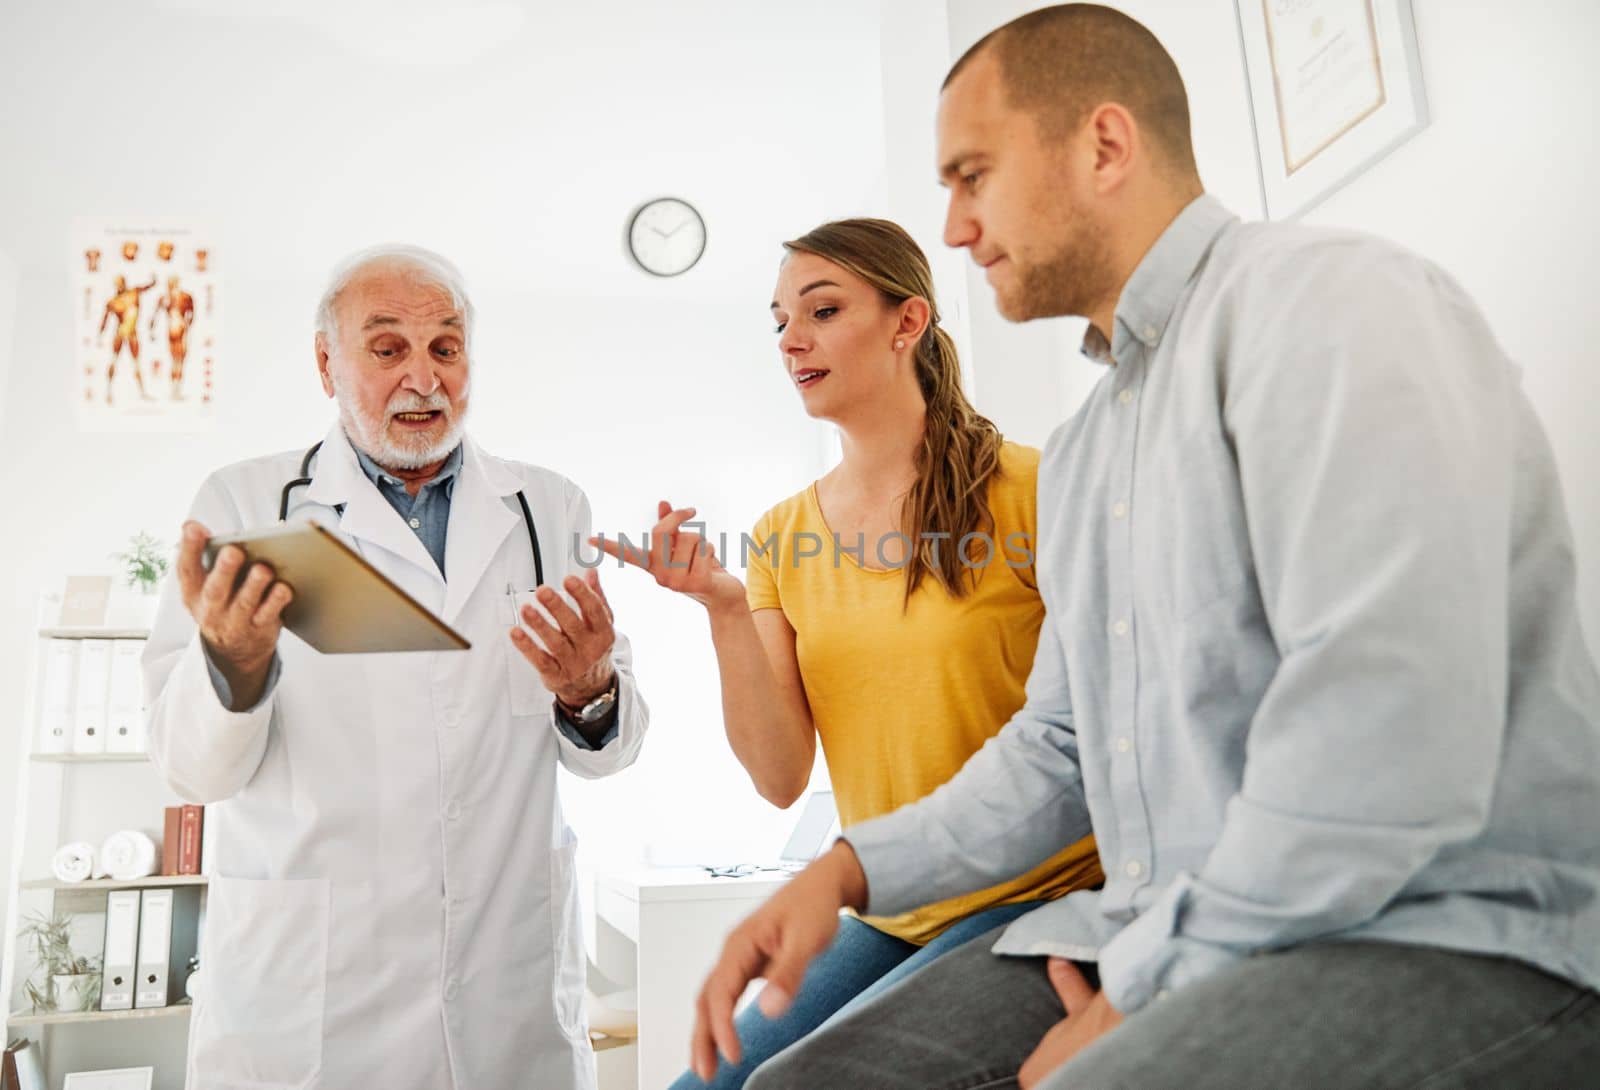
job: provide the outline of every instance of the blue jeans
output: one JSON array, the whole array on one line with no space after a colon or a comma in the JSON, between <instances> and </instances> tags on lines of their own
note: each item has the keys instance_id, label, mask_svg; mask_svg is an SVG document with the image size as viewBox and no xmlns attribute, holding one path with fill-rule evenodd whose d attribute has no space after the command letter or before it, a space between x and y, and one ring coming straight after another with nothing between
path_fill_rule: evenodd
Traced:
<instances>
[{"instance_id":1,"label":"blue jeans","mask_svg":"<svg viewBox=\"0 0 1600 1090\"><path fill-rule=\"evenodd\" d=\"M877 930L852 917L841 917L838 933L829 948L812 963L790 1008L776 1020L768 1020L752 1002L735 1020L743 1054L740 1064L732 1065L720 1057L717 1073L708 1085L689 1070L672 1085L671 1090L740 1090L755 1068L827 1022L885 992L943 955L1039 906L1037 901L996 907L962 919L926 945L920 947Z\"/></svg>"}]
</instances>

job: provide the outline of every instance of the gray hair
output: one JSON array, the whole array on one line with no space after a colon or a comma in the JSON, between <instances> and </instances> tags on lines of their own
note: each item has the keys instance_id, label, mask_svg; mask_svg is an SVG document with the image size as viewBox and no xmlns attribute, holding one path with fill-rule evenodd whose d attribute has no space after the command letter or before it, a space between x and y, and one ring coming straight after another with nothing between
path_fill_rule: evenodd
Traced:
<instances>
[{"instance_id":1,"label":"gray hair","mask_svg":"<svg viewBox=\"0 0 1600 1090\"><path fill-rule=\"evenodd\" d=\"M397 266L413 271L423 282L437 286L446 292L463 316L465 340L470 344L474 321L474 309L466 292L464 278L455 265L437 253L415 245L388 243L367 248L350 255L337 265L320 300L315 314L315 331L335 342L339 338L334 310L340 295L360 273L377 266Z\"/></svg>"}]
</instances>

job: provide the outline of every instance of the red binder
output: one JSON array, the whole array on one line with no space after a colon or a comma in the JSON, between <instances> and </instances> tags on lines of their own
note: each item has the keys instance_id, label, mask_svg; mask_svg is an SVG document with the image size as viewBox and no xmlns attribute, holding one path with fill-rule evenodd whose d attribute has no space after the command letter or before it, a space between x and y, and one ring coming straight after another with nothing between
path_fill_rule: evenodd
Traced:
<instances>
[{"instance_id":1,"label":"red binder","mask_svg":"<svg viewBox=\"0 0 1600 1090\"><path fill-rule=\"evenodd\" d=\"M178 860L177 873L181 875L199 875L201 871L203 820L204 811L201 805L186 805L181 808Z\"/></svg>"}]
</instances>

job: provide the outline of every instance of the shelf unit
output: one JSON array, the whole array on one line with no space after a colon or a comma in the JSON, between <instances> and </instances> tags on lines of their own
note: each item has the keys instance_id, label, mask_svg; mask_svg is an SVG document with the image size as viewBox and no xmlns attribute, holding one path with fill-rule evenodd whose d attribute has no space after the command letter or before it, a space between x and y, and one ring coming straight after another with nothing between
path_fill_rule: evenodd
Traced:
<instances>
[{"instance_id":1,"label":"shelf unit","mask_svg":"<svg viewBox=\"0 0 1600 1090\"><path fill-rule=\"evenodd\" d=\"M38 629L38 637L42 639L54 638L77 639L145 639L149 637L149 630L141 628L73 626L64 627L56 626L43 626Z\"/></svg>"},{"instance_id":2,"label":"shelf unit","mask_svg":"<svg viewBox=\"0 0 1600 1090\"><path fill-rule=\"evenodd\" d=\"M7 1017L7 1024L13 1027L26 1026L53 1026L113 1022L145 1021L159 1019L187 1018L192 1011L192 1004L187 1001L161 1008L118 1011L63 1012L41 1013L14 1011Z\"/></svg>"},{"instance_id":3,"label":"shelf unit","mask_svg":"<svg viewBox=\"0 0 1600 1090\"><path fill-rule=\"evenodd\" d=\"M28 759L35 763L60 764L101 764L149 762L148 754L141 753L95 754L64 754L30 753Z\"/></svg>"},{"instance_id":4,"label":"shelf unit","mask_svg":"<svg viewBox=\"0 0 1600 1090\"><path fill-rule=\"evenodd\" d=\"M18 885L21 890L42 890L83 892L207 885L208 877L204 875L155 875L134 880L94 879L77 882L65 882L55 879L36 879L23 881Z\"/></svg>"},{"instance_id":5,"label":"shelf unit","mask_svg":"<svg viewBox=\"0 0 1600 1090\"><path fill-rule=\"evenodd\" d=\"M43 622L59 606L59 599L43 596L27 671L13 829L14 843L0 967L0 1003L5 1003L5 1040L19 1035L42 1041L49 1085L59 1085L66 1071L105 1064L85 1058L114 1054L156 1067L156 1088L183 1088L190 1006L187 1002L159 1008L122 1011L40 1012L29 1010L18 983L35 969L16 938L24 915L61 912L82 921L73 932L74 951L89 957L100 953L106 893L112 890L194 886L201 888L203 920L206 875L156 876L129 881L102 879L67 884L49 876L53 854L60 844L79 839L94 843L119 828L138 828L160 840L163 807L180 802L161 782L147 754L42 753L35 751L43 653L51 639L147 639L149 630L124 626L66 627Z\"/></svg>"}]
</instances>

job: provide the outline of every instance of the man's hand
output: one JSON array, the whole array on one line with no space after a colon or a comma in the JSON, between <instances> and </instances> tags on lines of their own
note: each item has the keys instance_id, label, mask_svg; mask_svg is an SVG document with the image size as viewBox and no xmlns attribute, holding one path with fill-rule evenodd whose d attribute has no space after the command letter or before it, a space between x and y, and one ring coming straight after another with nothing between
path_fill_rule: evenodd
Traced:
<instances>
[{"instance_id":1,"label":"man's hand","mask_svg":"<svg viewBox=\"0 0 1600 1090\"><path fill-rule=\"evenodd\" d=\"M281 613L293 598L289 585L275 580L272 568L264 563L252 564L243 582L235 586L246 554L234 545L221 548L209 573L203 568L202 553L212 533L200 523L191 521L183 525L176 567L183 603L195 621L207 651L229 685L235 711L250 708L260 700L282 627Z\"/></svg>"},{"instance_id":2,"label":"man's hand","mask_svg":"<svg viewBox=\"0 0 1600 1090\"><path fill-rule=\"evenodd\" d=\"M522 606L521 619L545 645L542 649L520 625L510 632L513 645L537 669L546 688L569 708L579 708L609 687L614 674L611 652L616 640L612 612L601 588L597 570L589 570L583 579L569 575L563 584L579 607L576 611L550 586L540 587L534 596L551 615L554 625L530 604Z\"/></svg>"},{"instance_id":3,"label":"man's hand","mask_svg":"<svg viewBox=\"0 0 1600 1090\"><path fill-rule=\"evenodd\" d=\"M863 908L866 901L866 877L852 847L842 840L792 880L730 934L696 1001L696 1018L691 1043L691 1063L697 1075L707 1083L716 1075L718 1051L731 1063L738 1063L743 1055L733 1021L734 1006L750 981L764 977L768 983L758 999L761 1012L771 1019L786 1011L801 984L808 964L830 944L837 929L840 908Z\"/></svg>"},{"instance_id":4,"label":"man's hand","mask_svg":"<svg viewBox=\"0 0 1600 1090\"><path fill-rule=\"evenodd\" d=\"M1106 999L1103 992L1093 990L1075 964L1067 959L1052 957L1048 961L1047 970L1050 981L1060 997L1067 1012L1067 1017L1050 1029L1019 1070L1018 1083L1021 1090L1029 1090L1045 1077L1067 1062L1096 1039L1122 1023L1122 1016Z\"/></svg>"},{"instance_id":5,"label":"man's hand","mask_svg":"<svg viewBox=\"0 0 1600 1090\"><path fill-rule=\"evenodd\" d=\"M646 571L662 586L686 595L712 609L723 605L748 611L744 585L721 565L709 543L700 534L681 529L696 513L695 508L673 509L667 500L658 502L658 521L649 534L649 552L598 537L588 541L609 555Z\"/></svg>"}]
</instances>

